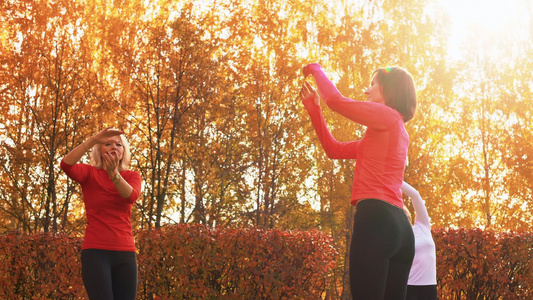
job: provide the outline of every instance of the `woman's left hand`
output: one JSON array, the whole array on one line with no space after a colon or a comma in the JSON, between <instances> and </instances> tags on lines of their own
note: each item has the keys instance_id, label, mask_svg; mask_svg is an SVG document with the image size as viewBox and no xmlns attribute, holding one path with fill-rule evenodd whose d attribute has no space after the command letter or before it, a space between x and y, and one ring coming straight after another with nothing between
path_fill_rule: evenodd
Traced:
<instances>
[{"instance_id":1,"label":"woman's left hand","mask_svg":"<svg viewBox=\"0 0 533 300\"><path fill-rule=\"evenodd\" d=\"M302 97L302 102L313 100L316 105L320 107L320 98L318 94L314 88L313 88L309 82L305 81L305 82L301 89L300 94L301 99Z\"/></svg>"}]
</instances>

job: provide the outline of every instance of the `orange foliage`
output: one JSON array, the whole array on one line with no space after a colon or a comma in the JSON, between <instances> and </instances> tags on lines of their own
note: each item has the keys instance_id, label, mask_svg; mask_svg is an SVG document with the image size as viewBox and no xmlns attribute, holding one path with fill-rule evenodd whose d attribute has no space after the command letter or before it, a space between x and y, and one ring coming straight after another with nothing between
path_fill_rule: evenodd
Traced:
<instances>
[{"instance_id":1,"label":"orange foliage","mask_svg":"<svg viewBox=\"0 0 533 300\"><path fill-rule=\"evenodd\" d=\"M138 299L222 299L226 298L283 299L320 299L326 290L332 288L331 278L336 252L332 247L330 236L317 231L285 231L252 229L210 229L201 225L178 225L140 231L137 235L139 274ZM437 266L439 299L527 299L533 292L533 252L530 246L533 242L533 234L513 232L498 233L476 229L433 229L433 235L437 250ZM0 299L81 299L86 297L81 278L80 253L81 239L68 237L62 234L42 234L24 235L12 233L0 236Z\"/></svg>"},{"instance_id":2,"label":"orange foliage","mask_svg":"<svg viewBox=\"0 0 533 300\"><path fill-rule=\"evenodd\" d=\"M336 252L330 244L330 236L317 231L286 231L251 229L224 229L220 228L210 229L201 225L177 225L164 227L159 230L146 230L139 233L138 238L140 269L140 294L145 298L155 294L162 299L209 299L223 297L234 299L320 299L326 289L329 275L333 267Z\"/></svg>"},{"instance_id":3,"label":"orange foliage","mask_svg":"<svg viewBox=\"0 0 533 300\"><path fill-rule=\"evenodd\" d=\"M179 225L138 232L137 236L139 275L138 299L210 299L222 297L264 299L291 299L296 298L319 299L327 288L330 273L333 267L336 253L327 234L316 231L289 231L249 229L210 229L201 225ZM81 277L80 252L81 239L68 237L62 234L42 234L24 235L13 233L0 235L0 299L75 299L86 298Z\"/></svg>"},{"instance_id":4,"label":"orange foliage","mask_svg":"<svg viewBox=\"0 0 533 300\"><path fill-rule=\"evenodd\" d=\"M530 299L533 292L533 251L530 246L533 242L533 235L529 233L508 232L504 233L496 233L490 230L470 229L433 229L432 231L437 251L437 276L440 299Z\"/></svg>"},{"instance_id":5,"label":"orange foliage","mask_svg":"<svg viewBox=\"0 0 533 300\"><path fill-rule=\"evenodd\" d=\"M0 299L83 299L85 294L82 281L80 260L81 238L71 238L63 234L42 234L24 235L11 233L0 236Z\"/></svg>"}]
</instances>

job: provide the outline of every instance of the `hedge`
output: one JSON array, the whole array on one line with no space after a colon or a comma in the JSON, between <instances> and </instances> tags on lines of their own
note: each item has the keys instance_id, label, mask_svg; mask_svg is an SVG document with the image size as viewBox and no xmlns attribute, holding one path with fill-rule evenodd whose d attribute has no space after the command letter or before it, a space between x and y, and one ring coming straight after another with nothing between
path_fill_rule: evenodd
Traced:
<instances>
[{"instance_id":1,"label":"hedge","mask_svg":"<svg viewBox=\"0 0 533 300\"><path fill-rule=\"evenodd\" d=\"M80 260L81 238L70 238L62 234L55 235L45 234L24 235L12 233L0 236L0 299L82 299L86 298L81 277L81 265Z\"/></svg>"},{"instance_id":2,"label":"hedge","mask_svg":"<svg viewBox=\"0 0 533 300\"><path fill-rule=\"evenodd\" d=\"M198 225L177 225L164 227L159 230L149 230L139 233L137 243L139 252L140 270L140 298L149 300L153 296L160 299L319 299L326 289L328 276L334 266L336 252L331 245L330 236L318 231L295 231L291 232L275 230L243 229L211 229Z\"/></svg>"},{"instance_id":3,"label":"hedge","mask_svg":"<svg viewBox=\"0 0 533 300\"><path fill-rule=\"evenodd\" d=\"M139 277L138 299L320 299L331 285L331 279L336 253L331 244L330 236L318 231L282 231L276 230L208 228L200 225L172 225L160 229L142 230L135 235L138 249ZM510 232L498 233L476 229L433 229L433 235L437 249L437 267L439 299L531 299L533 294L533 235L529 233ZM87 299L81 278L80 258L81 238L69 237L63 234L38 234L28 235L11 233L0 235L0 299Z\"/></svg>"},{"instance_id":4,"label":"hedge","mask_svg":"<svg viewBox=\"0 0 533 300\"><path fill-rule=\"evenodd\" d=\"M139 231L136 235L136 243L138 250L139 280L138 299L320 299L328 286L328 279L335 264L336 251L331 245L331 236L318 231L292 231L245 229L212 229L199 225L174 225L156 229ZM62 234L45 234L25 235L12 233L0 236L0 299L85 299L86 295L81 278L80 253L82 238L70 238Z\"/></svg>"},{"instance_id":5,"label":"hedge","mask_svg":"<svg viewBox=\"0 0 533 300\"><path fill-rule=\"evenodd\" d=\"M533 234L526 232L503 232L497 233L489 230L473 229L433 229L433 235L437 251L437 268L439 299L459 299L492 300L501 299L509 300L520 299L529 300L533 299Z\"/></svg>"}]
</instances>

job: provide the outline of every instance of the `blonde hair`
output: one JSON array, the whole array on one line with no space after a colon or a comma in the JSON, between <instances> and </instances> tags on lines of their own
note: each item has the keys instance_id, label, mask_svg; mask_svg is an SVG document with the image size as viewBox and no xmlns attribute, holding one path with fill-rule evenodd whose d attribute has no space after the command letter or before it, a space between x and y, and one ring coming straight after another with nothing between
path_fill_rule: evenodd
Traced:
<instances>
[{"instance_id":1,"label":"blonde hair","mask_svg":"<svg viewBox=\"0 0 533 300\"><path fill-rule=\"evenodd\" d=\"M123 134L119 136L123 147L123 154L122 158L119 162L118 169L120 171L128 170L131 162L131 157L130 146L125 136ZM90 164L98 169L103 168L103 164L101 156L101 150L102 144L97 143L92 149L91 154Z\"/></svg>"}]
</instances>

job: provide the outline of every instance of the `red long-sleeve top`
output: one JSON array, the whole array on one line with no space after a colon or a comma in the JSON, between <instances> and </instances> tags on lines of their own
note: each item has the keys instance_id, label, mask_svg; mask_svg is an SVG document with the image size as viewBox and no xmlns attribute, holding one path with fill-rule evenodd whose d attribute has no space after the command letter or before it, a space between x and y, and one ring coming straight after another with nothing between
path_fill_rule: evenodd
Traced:
<instances>
[{"instance_id":1,"label":"red long-sleeve top","mask_svg":"<svg viewBox=\"0 0 533 300\"><path fill-rule=\"evenodd\" d=\"M133 190L131 194L128 198L123 198L120 194L107 173L104 169L98 169L90 165L79 163L74 165L70 165L61 160L61 167L68 177L81 184L86 213L87 223L82 249L96 249L120 251L136 251L130 220L132 204L139 198L142 180L140 174L135 171L128 170L120 172L120 175L132 186Z\"/></svg>"},{"instance_id":2,"label":"red long-sleeve top","mask_svg":"<svg viewBox=\"0 0 533 300\"><path fill-rule=\"evenodd\" d=\"M352 191L351 203L355 205L361 199L378 199L403 208L403 202L401 188L406 161L409 138L405 129L402 115L394 109L383 104L370 102L357 101L344 97L324 73L319 64L311 64L306 68L315 79L319 93L329 108L354 122L367 126L367 129L362 139L348 142L339 142L332 135L328 129L320 108L310 99L304 101L304 105L308 112L319 139L328 157L335 159L356 159Z\"/></svg>"}]
</instances>

